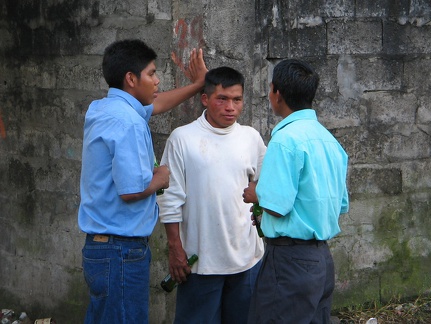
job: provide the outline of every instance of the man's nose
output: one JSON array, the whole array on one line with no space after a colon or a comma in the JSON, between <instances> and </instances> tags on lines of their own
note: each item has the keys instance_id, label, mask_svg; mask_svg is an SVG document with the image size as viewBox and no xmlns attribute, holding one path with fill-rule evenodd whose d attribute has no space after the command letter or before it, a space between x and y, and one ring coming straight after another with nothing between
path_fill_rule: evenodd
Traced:
<instances>
[{"instance_id":1,"label":"man's nose","mask_svg":"<svg viewBox=\"0 0 431 324\"><path fill-rule=\"evenodd\" d=\"M234 104L232 99L228 99L226 102L226 109L233 110L234 108Z\"/></svg>"}]
</instances>

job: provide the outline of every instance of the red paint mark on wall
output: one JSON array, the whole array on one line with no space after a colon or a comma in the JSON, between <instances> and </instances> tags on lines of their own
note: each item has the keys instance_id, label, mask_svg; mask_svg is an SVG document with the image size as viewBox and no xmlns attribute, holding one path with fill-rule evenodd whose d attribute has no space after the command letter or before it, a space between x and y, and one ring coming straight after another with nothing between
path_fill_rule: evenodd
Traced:
<instances>
[{"instance_id":1,"label":"red paint mark on wall","mask_svg":"<svg viewBox=\"0 0 431 324\"><path fill-rule=\"evenodd\" d=\"M3 122L1 114L0 115L0 134L1 138L6 139L6 129Z\"/></svg>"},{"instance_id":2,"label":"red paint mark on wall","mask_svg":"<svg viewBox=\"0 0 431 324\"><path fill-rule=\"evenodd\" d=\"M193 48L201 48L204 46L203 33L203 16L198 16L189 21L183 19L179 19L176 24L174 30L174 40L176 37L176 49L171 53L171 57L173 61L181 70L183 73L185 70L185 66L182 59L186 59ZM185 56L185 52L187 52Z\"/></svg>"},{"instance_id":3,"label":"red paint mark on wall","mask_svg":"<svg viewBox=\"0 0 431 324\"><path fill-rule=\"evenodd\" d=\"M179 49L183 50L189 47L190 45L194 47L201 47L204 45L203 34L203 16L198 16L194 18L188 23L185 19L179 19L176 24L174 31L177 38L177 45Z\"/></svg>"},{"instance_id":4,"label":"red paint mark on wall","mask_svg":"<svg viewBox=\"0 0 431 324\"><path fill-rule=\"evenodd\" d=\"M183 73L187 72L185 70L185 66L180 57L179 58L175 52L172 52L171 54L171 58L174 63L178 66Z\"/></svg>"},{"instance_id":5,"label":"red paint mark on wall","mask_svg":"<svg viewBox=\"0 0 431 324\"><path fill-rule=\"evenodd\" d=\"M188 69L187 65L189 60L189 56L193 48L198 49L203 48L205 44L203 36L203 16L201 15L191 19L179 19L175 25L173 39L173 50L171 54L171 58L174 64L180 69L182 73L175 73L176 77L175 84L179 85L183 84L182 78L185 76L190 79L188 75ZM198 117L201 113L199 109L194 109L193 102L193 98L190 98L188 104L182 105L182 112L184 113L186 120L192 119L190 121Z\"/></svg>"},{"instance_id":6,"label":"red paint mark on wall","mask_svg":"<svg viewBox=\"0 0 431 324\"><path fill-rule=\"evenodd\" d=\"M181 50L182 49L186 48L188 44L187 39L188 30L188 26L187 22L183 19L179 19L175 27L175 33L178 37L178 46Z\"/></svg>"}]
</instances>

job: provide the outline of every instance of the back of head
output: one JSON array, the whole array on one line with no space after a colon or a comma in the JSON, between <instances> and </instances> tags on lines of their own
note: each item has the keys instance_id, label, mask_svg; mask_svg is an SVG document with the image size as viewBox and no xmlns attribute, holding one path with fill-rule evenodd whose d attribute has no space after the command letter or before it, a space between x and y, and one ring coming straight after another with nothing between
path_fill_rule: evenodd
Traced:
<instances>
[{"instance_id":1,"label":"back of head","mask_svg":"<svg viewBox=\"0 0 431 324\"><path fill-rule=\"evenodd\" d=\"M309 64L303 61L292 59L288 59L282 61L276 65L274 69L272 82L273 86L273 92L279 91L282 97L291 110L295 111L312 107L312 103L316 93L319 82L319 76Z\"/></svg>"},{"instance_id":2,"label":"back of head","mask_svg":"<svg viewBox=\"0 0 431 324\"><path fill-rule=\"evenodd\" d=\"M114 42L105 49L102 66L104 77L109 87L123 89L123 80L127 72L131 72L139 78L142 70L146 68L149 63L157 58L155 51L148 46L143 41L135 39L137 40L123 40Z\"/></svg>"},{"instance_id":3,"label":"back of head","mask_svg":"<svg viewBox=\"0 0 431 324\"><path fill-rule=\"evenodd\" d=\"M224 66L209 70L206 74L205 79L204 93L210 96L215 90L216 86L220 85L224 88L230 87L236 85L241 85L242 88L244 88L244 76L238 71L229 67Z\"/></svg>"}]
</instances>

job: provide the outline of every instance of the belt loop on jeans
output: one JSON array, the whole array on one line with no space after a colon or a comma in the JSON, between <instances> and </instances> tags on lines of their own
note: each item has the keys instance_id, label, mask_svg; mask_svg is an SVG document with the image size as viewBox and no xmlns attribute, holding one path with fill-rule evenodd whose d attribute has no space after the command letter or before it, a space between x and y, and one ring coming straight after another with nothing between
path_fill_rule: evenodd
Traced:
<instances>
[{"instance_id":1,"label":"belt loop on jeans","mask_svg":"<svg viewBox=\"0 0 431 324\"><path fill-rule=\"evenodd\" d=\"M304 245L313 245L320 246L326 244L326 241L313 239L307 240L297 239L285 236L280 236L282 237L272 238L265 237L265 241L268 245L281 246L285 246Z\"/></svg>"}]
</instances>

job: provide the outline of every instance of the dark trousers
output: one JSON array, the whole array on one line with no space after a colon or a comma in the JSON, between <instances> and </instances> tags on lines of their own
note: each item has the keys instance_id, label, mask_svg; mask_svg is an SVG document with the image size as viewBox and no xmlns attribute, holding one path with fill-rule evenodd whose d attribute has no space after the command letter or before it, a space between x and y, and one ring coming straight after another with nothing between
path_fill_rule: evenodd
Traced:
<instances>
[{"instance_id":1,"label":"dark trousers","mask_svg":"<svg viewBox=\"0 0 431 324\"><path fill-rule=\"evenodd\" d=\"M333 292L335 284L335 279L333 259L327 244L323 241L306 241L294 240L286 238L288 240L279 245L275 242L268 242L260 271L257 278L255 288L251 301L248 324L257 324L279 323L284 324L329 324Z\"/></svg>"},{"instance_id":2,"label":"dark trousers","mask_svg":"<svg viewBox=\"0 0 431 324\"><path fill-rule=\"evenodd\" d=\"M236 324L247 323L247 317L250 303L250 299L260 265L260 261L250 269L236 274L222 275L203 275L193 274L189 275L186 282L178 286L177 291L175 324Z\"/></svg>"}]
</instances>

